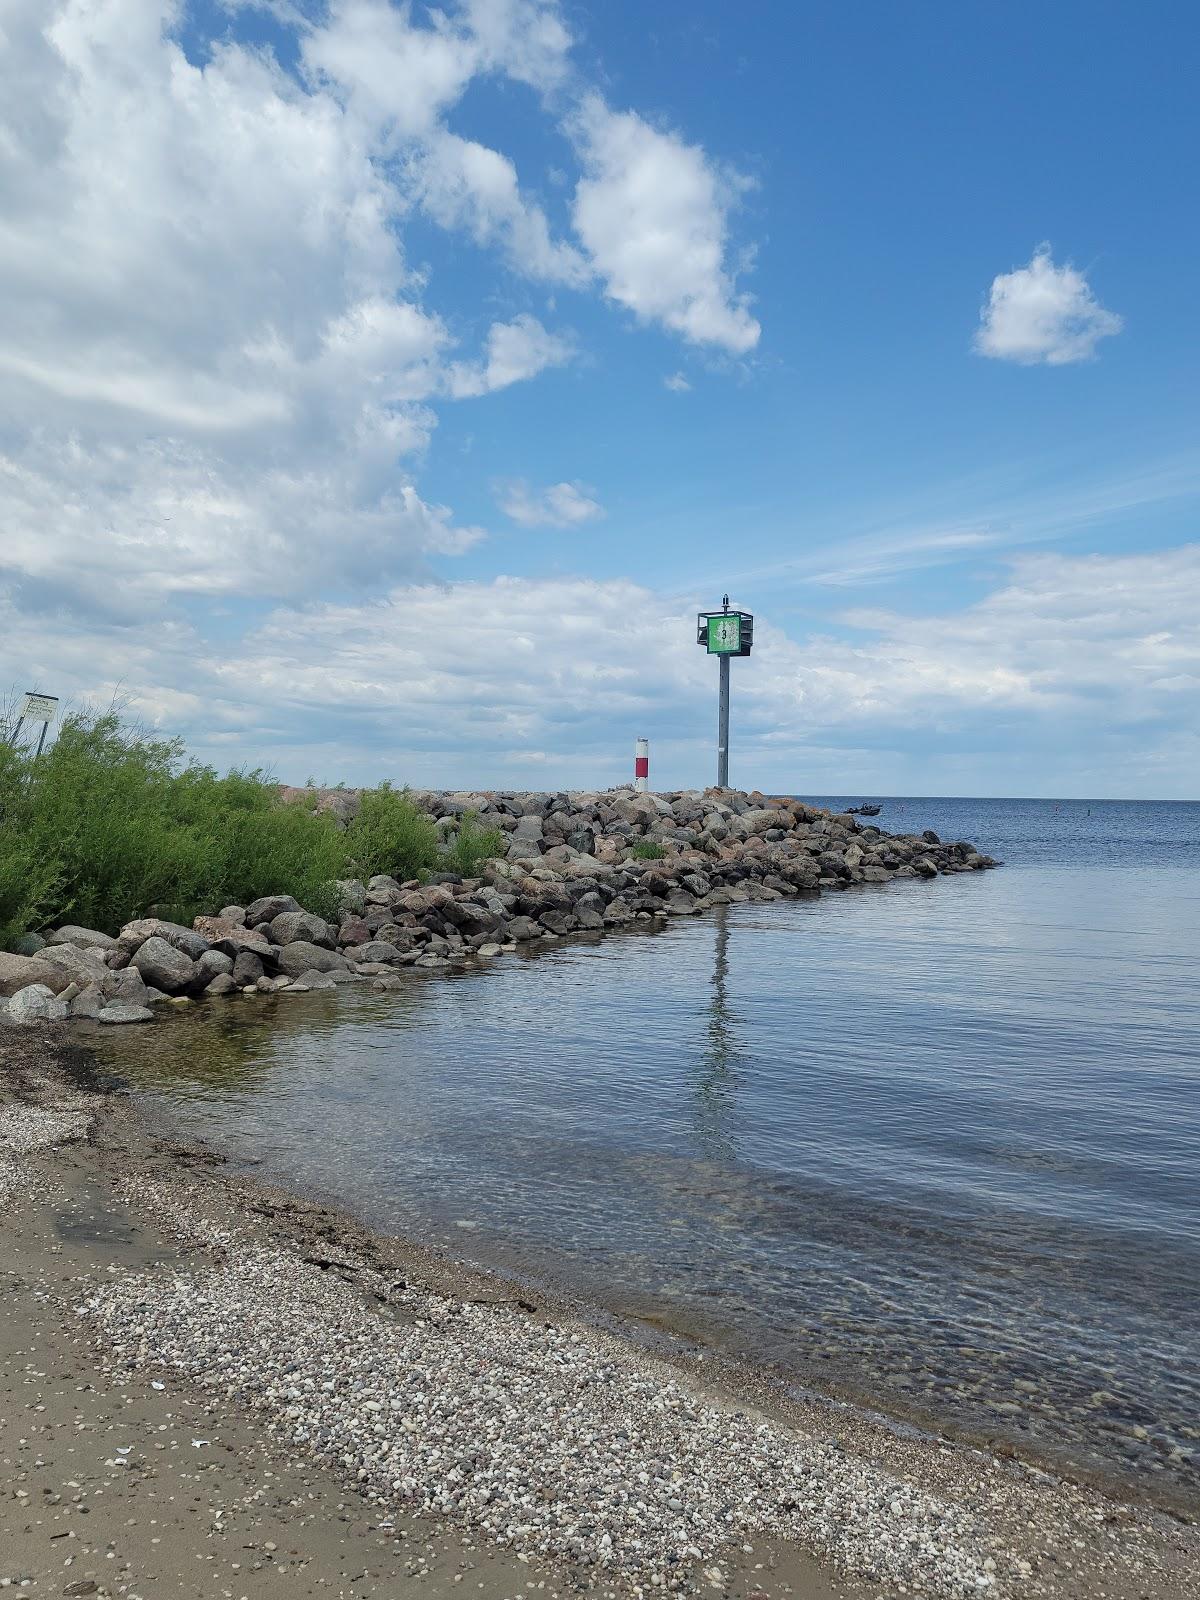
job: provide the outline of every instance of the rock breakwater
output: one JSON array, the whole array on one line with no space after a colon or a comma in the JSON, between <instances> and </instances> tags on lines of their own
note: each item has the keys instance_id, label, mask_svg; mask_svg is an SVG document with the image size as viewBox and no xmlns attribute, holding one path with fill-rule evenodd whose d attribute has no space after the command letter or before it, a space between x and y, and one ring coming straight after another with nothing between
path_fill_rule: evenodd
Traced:
<instances>
[{"instance_id":1,"label":"rock breakwater","mask_svg":"<svg viewBox=\"0 0 1200 1600\"><path fill-rule=\"evenodd\" d=\"M936 834L892 835L849 814L830 813L786 797L718 790L653 794L623 790L600 793L416 792L410 796L447 839L468 815L504 836L504 854L482 865L478 878L436 872L423 882L380 875L336 884L337 913L331 920L303 907L289 894L276 894L196 918L191 928L150 915L127 924L116 936L69 925L55 930L30 955L0 954L0 1016L13 1023L88 1019L110 1024L149 1021L157 1004L242 994L305 993L350 982L393 988L407 969L441 969L558 939L700 913L714 905L785 898L986 869L998 864L967 842L943 842ZM317 800L343 823L353 816L359 797L352 791L333 791Z\"/></svg>"}]
</instances>

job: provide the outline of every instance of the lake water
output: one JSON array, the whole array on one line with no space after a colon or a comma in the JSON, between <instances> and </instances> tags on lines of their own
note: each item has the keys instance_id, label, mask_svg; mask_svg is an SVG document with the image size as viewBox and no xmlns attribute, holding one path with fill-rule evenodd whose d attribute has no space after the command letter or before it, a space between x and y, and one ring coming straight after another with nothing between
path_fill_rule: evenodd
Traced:
<instances>
[{"instance_id":1,"label":"lake water","mask_svg":"<svg viewBox=\"0 0 1200 1600\"><path fill-rule=\"evenodd\" d=\"M999 871L865 888L803 901L730 907L650 934L571 942L454 976L417 977L398 995L359 991L208 1006L148 1030L112 1030L97 1041L156 1111L268 1175L340 1202L380 1228L436 1239L461 1255L575 1288L602 1304L774 1367L797 1385L875 1401L895 1414L979 1438L1009 1438L1053 1460L1116 1476L1163 1499L1200 1500L1200 986L1196 941L1200 870L1200 804L886 800L879 826L970 839L1008 863Z\"/></svg>"}]
</instances>

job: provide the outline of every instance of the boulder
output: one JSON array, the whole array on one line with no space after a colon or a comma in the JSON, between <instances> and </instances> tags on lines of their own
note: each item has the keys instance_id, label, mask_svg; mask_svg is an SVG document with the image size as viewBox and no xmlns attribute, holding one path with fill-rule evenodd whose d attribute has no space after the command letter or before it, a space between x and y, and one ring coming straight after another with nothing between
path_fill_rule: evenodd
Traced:
<instances>
[{"instance_id":1,"label":"boulder","mask_svg":"<svg viewBox=\"0 0 1200 1600\"><path fill-rule=\"evenodd\" d=\"M92 982L108 988L113 980L113 973L105 964L104 951L83 949L70 944L47 945L37 959L51 963L67 974L68 980L77 984L80 990Z\"/></svg>"},{"instance_id":2,"label":"boulder","mask_svg":"<svg viewBox=\"0 0 1200 1600\"><path fill-rule=\"evenodd\" d=\"M45 941L47 945L71 945L83 948L105 951L116 947L116 939L105 933L73 925L65 925L48 934Z\"/></svg>"},{"instance_id":3,"label":"boulder","mask_svg":"<svg viewBox=\"0 0 1200 1600\"><path fill-rule=\"evenodd\" d=\"M310 969L300 974L296 982L310 991L337 990L338 983L333 975Z\"/></svg>"},{"instance_id":4,"label":"boulder","mask_svg":"<svg viewBox=\"0 0 1200 1600\"><path fill-rule=\"evenodd\" d=\"M149 992L140 972L136 966L131 965L116 974L106 991L113 1001L136 1006L150 1003Z\"/></svg>"},{"instance_id":5,"label":"boulder","mask_svg":"<svg viewBox=\"0 0 1200 1600\"><path fill-rule=\"evenodd\" d=\"M27 956L34 956L45 947L46 941L38 934L34 932L28 932L17 937L12 946L13 952L19 954Z\"/></svg>"},{"instance_id":6,"label":"boulder","mask_svg":"<svg viewBox=\"0 0 1200 1600\"><path fill-rule=\"evenodd\" d=\"M281 947L300 940L332 948L334 942L328 924L321 918L312 913L301 910L296 912L284 912L273 918L270 924L270 939Z\"/></svg>"},{"instance_id":7,"label":"boulder","mask_svg":"<svg viewBox=\"0 0 1200 1600\"><path fill-rule=\"evenodd\" d=\"M204 993L210 996L218 997L239 991L239 986L231 973L221 972L212 978L205 988Z\"/></svg>"},{"instance_id":8,"label":"boulder","mask_svg":"<svg viewBox=\"0 0 1200 1600\"><path fill-rule=\"evenodd\" d=\"M338 943L344 946L359 945L370 941L372 930L362 915L356 914L343 915L338 934Z\"/></svg>"},{"instance_id":9,"label":"boulder","mask_svg":"<svg viewBox=\"0 0 1200 1600\"><path fill-rule=\"evenodd\" d=\"M243 949L235 955L232 973L233 979L239 988L244 988L255 983L264 973L264 965L262 957L255 951L250 949Z\"/></svg>"},{"instance_id":10,"label":"boulder","mask_svg":"<svg viewBox=\"0 0 1200 1600\"><path fill-rule=\"evenodd\" d=\"M144 943L153 938L163 942L192 960L198 958L209 945L209 941L194 929L157 918L142 918L127 924L116 938L118 946L133 955Z\"/></svg>"},{"instance_id":11,"label":"boulder","mask_svg":"<svg viewBox=\"0 0 1200 1600\"><path fill-rule=\"evenodd\" d=\"M298 940L280 948L274 962L282 973L289 978L296 977L307 971L327 972L346 969L346 958L336 952L303 940Z\"/></svg>"},{"instance_id":12,"label":"boulder","mask_svg":"<svg viewBox=\"0 0 1200 1600\"><path fill-rule=\"evenodd\" d=\"M122 1025L149 1022L153 1020L153 1012L146 1007L117 1003L107 1006L99 1012L99 1021L104 1024Z\"/></svg>"},{"instance_id":13,"label":"boulder","mask_svg":"<svg viewBox=\"0 0 1200 1600\"><path fill-rule=\"evenodd\" d=\"M388 963L397 961L402 953L399 948L389 942L376 939L348 949L343 953L358 965L365 963Z\"/></svg>"},{"instance_id":14,"label":"boulder","mask_svg":"<svg viewBox=\"0 0 1200 1600\"><path fill-rule=\"evenodd\" d=\"M81 991L69 1004L69 1014L72 1019L94 1020L99 1017L101 1011L108 1003L99 988L93 985Z\"/></svg>"},{"instance_id":15,"label":"boulder","mask_svg":"<svg viewBox=\"0 0 1200 1600\"><path fill-rule=\"evenodd\" d=\"M291 895L271 895L254 900L246 909L246 923L250 926L272 921L275 917L285 912L297 912L303 909Z\"/></svg>"},{"instance_id":16,"label":"boulder","mask_svg":"<svg viewBox=\"0 0 1200 1600\"><path fill-rule=\"evenodd\" d=\"M35 957L0 951L0 996L13 996L23 989L32 986L43 986L53 994L57 994L67 987L72 980L70 973L39 955Z\"/></svg>"},{"instance_id":17,"label":"boulder","mask_svg":"<svg viewBox=\"0 0 1200 1600\"><path fill-rule=\"evenodd\" d=\"M17 991L10 998L7 1013L9 1021L15 1024L28 1025L43 1022L56 1022L66 1020L68 1013L67 1007L46 985L34 983Z\"/></svg>"},{"instance_id":18,"label":"boulder","mask_svg":"<svg viewBox=\"0 0 1200 1600\"><path fill-rule=\"evenodd\" d=\"M385 874L378 874L371 877L368 881L366 898L368 902L387 904L395 897L401 893L401 886L395 878Z\"/></svg>"},{"instance_id":19,"label":"boulder","mask_svg":"<svg viewBox=\"0 0 1200 1600\"><path fill-rule=\"evenodd\" d=\"M236 905L229 905L221 909L218 915L221 919L244 927L246 919L246 909ZM197 926L194 921L193 927Z\"/></svg>"},{"instance_id":20,"label":"boulder","mask_svg":"<svg viewBox=\"0 0 1200 1600\"><path fill-rule=\"evenodd\" d=\"M232 973L234 964L233 958L222 951L215 949L209 949L199 959L197 963L199 974L207 983L219 976L226 976Z\"/></svg>"},{"instance_id":21,"label":"boulder","mask_svg":"<svg viewBox=\"0 0 1200 1600\"><path fill-rule=\"evenodd\" d=\"M170 995L177 995L196 984L200 976L197 964L192 958L157 935L153 935L140 943L133 957L133 964L146 982Z\"/></svg>"}]
</instances>

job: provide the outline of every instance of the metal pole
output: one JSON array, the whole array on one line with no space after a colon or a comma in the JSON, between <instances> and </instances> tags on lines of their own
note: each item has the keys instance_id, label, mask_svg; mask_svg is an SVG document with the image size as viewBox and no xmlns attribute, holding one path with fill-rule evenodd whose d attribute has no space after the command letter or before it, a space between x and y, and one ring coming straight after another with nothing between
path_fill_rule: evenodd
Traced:
<instances>
[{"instance_id":1,"label":"metal pole","mask_svg":"<svg viewBox=\"0 0 1200 1600\"><path fill-rule=\"evenodd\" d=\"M719 704L717 787L724 789L728 787L729 700L730 676L730 659L728 655L722 654L719 658Z\"/></svg>"},{"instance_id":2,"label":"metal pole","mask_svg":"<svg viewBox=\"0 0 1200 1600\"><path fill-rule=\"evenodd\" d=\"M46 736L48 729L48 720L43 722L41 734L39 740L37 752L37 757L40 757L42 753Z\"/></svg>"},{"instance_id":3,"label":"metal pole","mask_svg":"<svg viewBox=\"0 0 1200 1600\"><path fill-rule=\"evenodd\" d=\"M24 720L24 714L18 717L11 741L12 748L16 749Z\"/></svg>"}]
</instances>

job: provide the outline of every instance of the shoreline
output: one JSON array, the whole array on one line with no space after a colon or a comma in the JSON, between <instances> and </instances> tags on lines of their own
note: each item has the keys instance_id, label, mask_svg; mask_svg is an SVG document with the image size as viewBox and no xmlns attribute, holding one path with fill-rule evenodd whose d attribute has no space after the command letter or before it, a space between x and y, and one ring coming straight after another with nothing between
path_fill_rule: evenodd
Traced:
<instances>
[{"instance_id":1,"label":"shoreline","mask_svg":"<svg viewBox=\"0 0 1200 1600\"><path fill-rule=\"evenodd\" d=\"M329 1208L220 1172L220 1157L158 1137L128 1100L87 1082L95 1061L40 1030L10 1030L0 1043L6 1102L77 1119L65 1148L41 1155L51 1184L64 1156L123 1211L126 1229L168 1239L176 1264L112 1272L100 1249L89 1271L89 1335L141 1377L172 1350L171 1383L181 1372L212 1396L211 1373L249 1362L229 1388L239 1410L275 1434L301 1431L301 1455L359 1460L357 1445L382 1413L344 1400L347 1353L319 1340L298 1364L332 1369L337 1403L269 1393L292 1325L268 1324L277 1304L303 1309L310 1325L359 1330L351 1371L380 1380L379 1349L391 1350L391 1385L416 1355L439 1374L437 1386L406 1399L398 1434L352 1469L379 1508L430 1504L450 1526L567 1574L562 1583L616 1585L625 1593L664 1587L809 1594L1076 1595L1182 1600L1200 1583L1200 1545L1194 1528L1146 1507L1122 1506L1099 1491L942 1438L909 1437L862 1412L837 1415L835 1443L829 1403L773 1399L768 1384L752 1395L734 1364L636 1344L584 1315L579 1302L529 1291L416 1244L381 1236ZM577 1460L542 1462L555 1448L543 1413L547 1384L563 1403L563 1417L583 1416ZM496 1524L505 1484L486 1486L498 1464L532 1475L522 1522ZM265 1350L257 1367L237 1336L196 1347L195 1326L232 1328L249 1311L264 1329ZM643 1483L629 1468L639 1452L685 1462L684 1488ZM446 1473L427 1449L403 1445L434 1427L449 1429L448 1449L471 1456ZM616 1396L627 1417L620 1466L597 1448ZM486 1347L504 1381L494 1394L469 1367ZM607 1495L607 1545L593 1522L595 1494ZM45 1209L36 1192L16 1214ZM754 1571L768 1548L774 1574ZM79 1143L82 1100L91 1129ZM466 1434L455 1434L455 1415L470 1421ZM558 1521L542 1510L551 1491Z\"/></svg>"}]
</instances>

